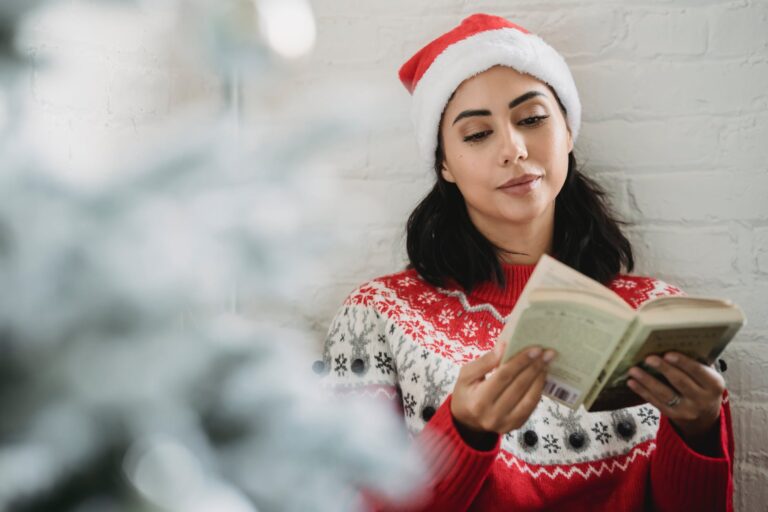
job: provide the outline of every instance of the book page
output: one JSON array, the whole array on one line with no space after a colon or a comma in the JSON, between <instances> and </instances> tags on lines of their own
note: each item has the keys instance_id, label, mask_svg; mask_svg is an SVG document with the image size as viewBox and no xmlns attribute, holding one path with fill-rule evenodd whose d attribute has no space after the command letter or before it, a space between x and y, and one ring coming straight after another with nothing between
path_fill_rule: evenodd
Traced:
<instances>
[{"instance_id":1,"label":"book page","mask_svg":"<svg viewBox=\"0 0 768 512\"><path fill-rule=\"evenodd\" d=\"M632 344L632 340L635 340L639 326L639 321L635 318L629 325L607 360L605 365L584 400L584 405L589 411L601 391L605 388L606 382L611 376L614 370L627 353ZM627 399L627 397L622 395L622 399ZM615 400L614 396L611 400Z\"/></svg>"},{"instance_id":2,"label":"book page","mask_svg":"<svg viewBox=\"0 0 768 512\"><path fill-rule=\"evenodd\" d=\"M648 355L655 354L663 354L669 351L676 351L698 360L705 364L711 364L730 339L725 339L724 335L731 330L731 326L719 324L685 326L655 326L641 325L633 345L619 363L608 381L607 386L616 385L625 383L628 370L634 365L641 364Z\"/></svg>"},{"instance_id":3,"label":"book page","mask_svg":"<svg viewBox=\"0 0 768 512\"><path fill-rule=\"evenodd\" d=\"M548 255L544 253L541 257L507 320L498 340L507 340L511 338L522 311L526 309L529 304L529 297L533 289L544 288L561 288L576 290L583 290L598 294L629 311L633 311L631 307L615 293L598 282L586 276ZM505 361L507 357L505 353Z\"/></svg>"},{"instance_id":4,"label":"book page","mask_svg":"<svg viewBox=\"0 0 768 512\"><path fill-rule=\"evenodd\" d=\"M536 288L531 290L528 296L528 301L529 305L535 302L564 302L586 306L596 309L602 310L613 315L631 320L636 316L635 312L616 302L607 298L602 294L596 293L592 290L577 290L566 288Z\"/></svg>"},{"instance_id":5,"label":"book page","mask_svg":"<svg viewBox=\"0 0 768 512\"><path fill-rule=\"evenodd\" d=\"M570 407L577 407L581 403L630 322L628 318L620 318L600 310L569 302L549 302L532 302L522 314L505 353L514 354L527 347L535 345L556 350L559 356L550 364L544 394Z\"/></svg>"},{"instance_id":6,"label":"book page","mask_svg":"<svg viewBox=\"0 0 768 512\"><path fill-rule=\"evenodd\" d=\"M584 405L591 411L613 409L627 406L632 393L626 385L629 369L633 366L638 365L661 381L667 383L666 379L658 372L644 364L645 357L652 354L662 355L667 352L674 351L682 353L705 364L711 364L719 355L741 327L742 322L703 322L682 324L668 320L666 325L650 325L641 323L639 317L628 347L622 351L622 356L613 369L607 368L609 375L602 390L595 396L590 396Z\"/></svg>"},{"instance_id":7,"label":"book page","mask_svg":"<svg viewBox=\"0 0 768 512\"><path fill-rule=\"evenodd\" d=\"M638 308L639 313L651 310L678 308L684 307L699 310L708 309L729 309L736 306L731 300L706 297L679 296L669 296L657 297L647 301ZM704 315L708 315L709 311L700 311Z\"/></svg>"}]
</instances>

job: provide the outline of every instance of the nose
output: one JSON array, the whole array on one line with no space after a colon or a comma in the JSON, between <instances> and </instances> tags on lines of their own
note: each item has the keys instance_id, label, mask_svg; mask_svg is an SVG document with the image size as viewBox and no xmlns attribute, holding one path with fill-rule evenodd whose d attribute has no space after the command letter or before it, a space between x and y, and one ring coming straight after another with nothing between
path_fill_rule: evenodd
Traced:
<instances>
[{"instance_id":1,"label":"nose","mask_svg":"<svg viewBox=\"0 0 768 512\"><path fill-rule=\"evenodd\" d=\"M512 128L508 127L503 131L501 139L501 145L499 153L499 164L505 167L511 163L517 163L526 159L528 155L523 135Z\"/></svg>"}]
</instances>

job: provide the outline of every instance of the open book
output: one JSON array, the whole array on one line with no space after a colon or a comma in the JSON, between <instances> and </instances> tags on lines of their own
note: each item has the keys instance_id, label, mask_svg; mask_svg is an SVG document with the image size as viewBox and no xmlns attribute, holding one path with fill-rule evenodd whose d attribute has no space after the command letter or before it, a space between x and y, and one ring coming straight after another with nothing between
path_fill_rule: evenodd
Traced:
<instances>
[{"instance_id":1,"label":"open book","mask_svg":"<svg viewBox=\"0 0 768 512\"><path fill-rule=\"evenodd\" d=\"M634 364L666 382L663 376L643 363L647 355L676 351L711 365L746 321L740 308L728 300L685 296L660 297L648 300L635 310L613 291L546 254L541 257L497 340L508 342L502 361L505 361L524 348L535 345L556 350L559 354L550 366L543 394L574 409L583 404L588 411L611 410L643 403L642 399L626 386L627 372Z\"/></svg>"}]
</instances>

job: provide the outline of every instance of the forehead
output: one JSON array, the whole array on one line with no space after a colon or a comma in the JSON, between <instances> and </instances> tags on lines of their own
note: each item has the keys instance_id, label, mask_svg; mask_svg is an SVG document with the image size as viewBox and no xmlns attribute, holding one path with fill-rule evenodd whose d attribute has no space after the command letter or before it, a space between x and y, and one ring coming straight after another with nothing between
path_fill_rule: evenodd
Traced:
<instances>
[{"instance_id":1,"label":"forehead","mask_svg":"<svg viewBox=\"0 0 768 512\"><path fill-rule=\"evenodd\" d=\"M552 99L551 92L545 83L532 76L505 66L495 66L466 80L457 87L452 98L447 106L445 111L463 110L467 108L492 108L494 103L501 103L505 105L518 96L532 90L536 90L545 94L548 99Z\"/></svg>"}]
</instances>

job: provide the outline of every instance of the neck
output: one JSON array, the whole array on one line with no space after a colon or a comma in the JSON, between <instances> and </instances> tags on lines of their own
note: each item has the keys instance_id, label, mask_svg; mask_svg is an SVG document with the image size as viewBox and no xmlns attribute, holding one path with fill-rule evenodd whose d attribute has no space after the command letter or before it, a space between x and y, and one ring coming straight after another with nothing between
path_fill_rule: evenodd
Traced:
<instances>
[{"instance_id":1,"label":"neck","mask_svg":"<svg viewBox=\"0 0 768 512\"><path fill-rule=\"evenodd\" d=\"M470 295L476 300L502 306L512 307L516 302L535 268L535 264L513 264L501 262L501 265L505 280L505 286L501 287L492 281L487 281L477 286Z\"/></svg>"},{"instance_id":2,"label":"neck","mask_svg":"<svg viewBox=\"0 0 768 512\"><path fill-rule=\"evenodd\" d=\"M480 233L495 245L503 250L501 254L501 262L516 265L531 265L537 263L543 254L551 254L554 231L554 202L552 202L545 212L528 221L519 223L497 222L473 215L472 210L468 211L471 220Z\"/></svg>"}]
</instances>

